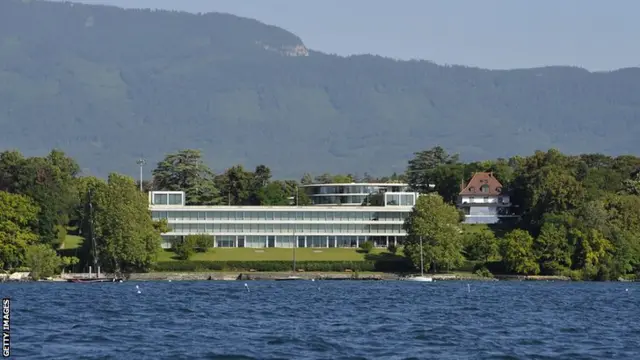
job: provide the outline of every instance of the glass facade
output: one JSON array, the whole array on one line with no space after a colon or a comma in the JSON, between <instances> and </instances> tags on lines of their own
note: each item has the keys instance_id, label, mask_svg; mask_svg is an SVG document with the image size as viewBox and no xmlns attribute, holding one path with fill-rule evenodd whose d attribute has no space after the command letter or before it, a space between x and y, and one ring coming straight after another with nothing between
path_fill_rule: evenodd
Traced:
<instances>
[{"instance_id":1,"label":"glass facade","mask_svg":"<svg viewBox=\"0 0 640 360\"><path fill-rule=\"evenodd\" d=\"M402 192L407 190L408 184L374 184L360 183L358 184L333 184L321 185L315 184L303 186L303 190L309 195L314 205L327 205L331 204L354 205L359 205L363 203L369 195L385 192Z\"/></svg>"},{"instance_id":2,"label":"glass facade","mask_svg":"<svg viewBox=\"0 0 640 360\"><path fill-rule=\"evenodd\" d=\"M151 203L154 205L183 205L184 193L180 192L151 192Z\"/></svg>"},{"instance_id":3,"label":"glass facade","mask_svg":"<svg viewBox=\"0 0 640 360\"><path fill-rule=\"evenodd\" d=\"M150 208L153 220L166 219L171 232L163 234L163 247L168 248L176 241L188 235L201 234L211 235L214 247L284 248L301 247L321 248L344 247L357 247L365 241L370 240L380 247L399 242L405 235L403 224L411 211L415 195L405 198L405 192L388 199L399 202L398 206L366 206L345 208L316 206L298 207L235 207L219 206L207 207L184 206L181 195L171 198L172 194L167 192L160 194L151 194L154 203ZM172 205L168 202L180 202L176 205Z\"/></svg>"},{"instance_id":4,"label":"glass facade","mask_svg":"<svg viewBox=\"0 0 640 360\"><path fill-rule=\"evenodd\" d=\"M224 208L220 209L204 211L190 209L186 206L184 209L169 211L156 209L152 210L152 216L154 220L167 219L170 223L174 221L238 221L253 222L258 221L287 222L292 220L299 221L311 221L315 222L322 221L338 222L347 221L403 221L408 216L410 209L404 212L398 211L306 211L302 210L298 211L260 211L242 210L230 211Z\"/></svg>"}]
</instances>

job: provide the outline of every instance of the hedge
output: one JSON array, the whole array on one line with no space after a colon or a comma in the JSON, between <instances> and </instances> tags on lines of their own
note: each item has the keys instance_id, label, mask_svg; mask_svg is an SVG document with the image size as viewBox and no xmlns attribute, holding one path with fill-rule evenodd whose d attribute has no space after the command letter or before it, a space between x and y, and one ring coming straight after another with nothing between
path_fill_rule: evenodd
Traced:
<instances>
[{"instance_id":1,"label":"hedge","mask_svg":"<svg viewBox=\"0 0 640 360\"><path fill-rule=\"evenodd\" d=\"M182 271L186 272L193 271L247 271L252 270L266 272L292 271L292 261L203 261L181 260L179 261L165 261L157 263L153 270L158 271ZM374 261L368 260L366 261L302 261L296 262L296 268L307 271L342 272L348 269L354 271L406 272L404 271L411 271L412 265L405 261Z\"/></svg>"}]
</instances>

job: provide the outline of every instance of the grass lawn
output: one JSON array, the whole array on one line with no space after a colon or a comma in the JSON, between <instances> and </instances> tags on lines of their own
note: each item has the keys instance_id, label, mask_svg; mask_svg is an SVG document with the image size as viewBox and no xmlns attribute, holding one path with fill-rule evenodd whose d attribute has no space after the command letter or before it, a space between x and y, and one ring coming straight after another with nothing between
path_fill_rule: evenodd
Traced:
<instances>
[{"instance_id":1,"label":"grass lawn","mask_svg":"<svg viewBox=\"0 0 640 360\"><path fill-rule=\"evenodd\" d=\"M189 260L200 261L291 261L293 258L293 249L289 248L216 248L204 253L197 253ZM364 261L367 254L357 252L356 249L334 248L313 249L311 248L296 248L296 261ZM157 261L175 261L173 252L164 250L160 254ZM374 255L382 253L387 249L374 249L370 254Z\"/></svg>"},{"instance_id":2,"label":"grass lawn","mask_svg":"<svg viewBox=\"0 0 640 360\"><path fill-rule=\"evenodd\" d=\"M483 231L490 231L494 233L497 238L502 238L508 232L512 230L511 226L504 224L494 224L490 225L484 224L462 224L462 228L463 232L468 233L475 233Z\"/></svg>"},{"instance_id":3,"label":"grass lawn","mask_svg":"<svg viewBox=\"0 0 640 360\"><path fill-rule=\"evenodd\" d=\"M81 247L84 241L84 238L80 236L74 235L66 235L64 242L64 249L67 250L75 249Z\"/></svg>"},{"instance_id":4,"label":"grass lawn","mask_svg":"<svg viewBox=\"0 0 640 360\"><path fill-rule=\"evenodd\" d=\"M484 224L462 224L462 230L466 233L474 233L481 232L486 230L491 231L490 227L488 225Z\"/></svg>"}]
</instances>

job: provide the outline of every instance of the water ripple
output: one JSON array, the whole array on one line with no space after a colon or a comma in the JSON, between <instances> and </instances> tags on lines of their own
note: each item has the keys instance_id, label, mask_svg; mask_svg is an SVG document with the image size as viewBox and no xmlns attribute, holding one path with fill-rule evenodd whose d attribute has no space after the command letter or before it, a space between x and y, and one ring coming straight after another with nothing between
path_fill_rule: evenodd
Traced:
<instances>
[{"instance_id":1,"label":"water ripple","mask_svg":"<svg viewBox=\"0 0 640 360\"><path fill-rule=\"evenodd\" d=\"M12 297L12 350L15 358L46 359L441 359L640 359L640 286L634 284L600 283L543 283L509 282L464 284L457 282L420 283L398 282L277 282L251 281L247 292L243 282L134 282L99 284L33 283L1 285L2 295ZM140 286L141 294L136 293L135 284Z\"/></svg>"}]
</instances>

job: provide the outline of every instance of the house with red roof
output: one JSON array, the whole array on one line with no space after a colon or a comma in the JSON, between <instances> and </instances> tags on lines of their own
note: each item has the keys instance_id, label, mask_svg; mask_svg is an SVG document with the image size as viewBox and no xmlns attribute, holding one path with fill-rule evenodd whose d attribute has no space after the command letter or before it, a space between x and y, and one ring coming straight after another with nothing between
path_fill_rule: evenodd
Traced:
<instances>
[{"instance_id":1,"label":"house with red roof","mask_svg":"<svg viewBox=\"0 0 640 360\"><path fill-rule=\"evenodd\" d=\"M464 181L461 185L461 190L458 197L458 206L465 214L465 223L491 224L499 222L501 217L508 216L509 210L511 206L509 195L504 192L502 185L492 172L476 172L473 176L465 185Z\"/></svg>"}]
</instances>

